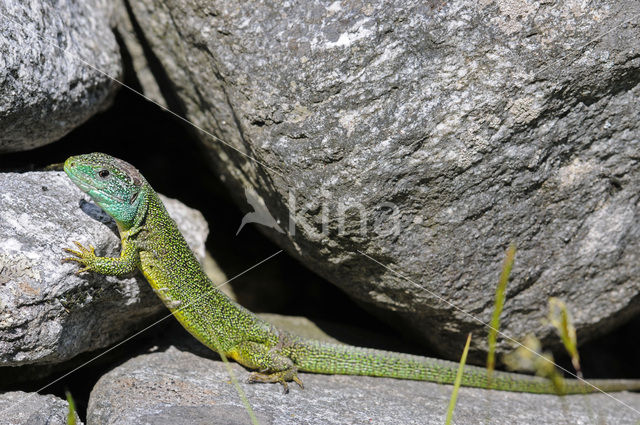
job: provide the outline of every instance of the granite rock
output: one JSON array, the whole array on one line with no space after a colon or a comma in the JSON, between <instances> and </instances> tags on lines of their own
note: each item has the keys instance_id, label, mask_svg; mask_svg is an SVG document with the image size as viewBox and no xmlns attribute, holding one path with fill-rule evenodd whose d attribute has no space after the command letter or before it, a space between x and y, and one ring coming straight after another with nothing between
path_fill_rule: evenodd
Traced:
<instances>
[{"instance_id":1,"label":"granite rock","mask_svg":"<svg viewBox=\"0 0 640 425\"><path fill-rule=\"evenodd\" d=\"M4 0L0 5L0 123L0 152L7 152L27 150L56 141L92 116L110 105L114 94L119 86L105 74L115 78L120 78L122 70L120 51L111 27L114 4L107 0L92 0L76 2L53 2L37 0Z\"/></svg>"},{"instance_id":2,"label":"granite rock","mask_svg":"<svg viewBox=\"0 0 640 425\"><path fill-rule=\"evenodd\" d=\"M69 406L66 400L59 399L53 395L43 395L36 393L28 393L20 391L0 393L0 425L68 425L67 419ZM76 425L83 425L76 411Z\"/></svg>"},{"instance_id":3,"label":"granite rock","mask_svg":"<svg viewBox=\"0 0 640 425\"><path fill-rule=\"evenodd\" d=\"M107 346L121 340L166 309L139 272L125 278L108 277L91 273L73 274L79 268L73 263L60 263L64 256L63 247L73 247L72 241L94 246L98 255L119 257L120 243L116 223L97 206L61 172L31 172L27 173L0 173L0 366L14 366L37 363L57 363L71 358L78 354ZM208 231L207 223L199 212L185 206L177 201L163 197L164 203L199 259L204 259L204 244Z\"/></svg>"},{"instance_id":4,"label":"granite rock","mask_svg":"<svg viewBox=\"0 0 640 425\"><path fill-rule=\"evenodd\" d=\"M222 362L205 358L171 347L165 351L138 356L115 368L100 379L91 392L86 422L93 425L130 424L251 424L240 397L230 379L229 371ZM292 388L288 394L283 394L279 384L248 384L243 382L249 373L233 362L230 369L253 409L260 424L390 424L444 424L452 386L431 383L380 378L328 375L300 374L306 389ZM600 394L560 397L556 396L501 392L461 387L454 415L454 423L461 425L494 424L576 424L580 423L637 424L639 414L619 403L625 403L636 409L640 408L640 394L616 393L613 398Z\"/></svg>"},{"instance_id":5,"label":"granite rock","mask_svg":"<svg viewBox=\"0 0 640 425\"><path fill-rule=\"evenodd\" d=\"M452 359L458 355L469 331L482 336L492 313L494 292L507 246L514 240L518 249L502 321L504 332L517 340L533 332L551 349L561 345L552 328L544 323L549 296L561 297L569 304L581 343L622 324L640 311L640 228L638 194L640 182L640 54L639 2L629 0L588 3L563 2L479 1L302 2L158 0L131 1L131 13L140 43L152 54L176 98L181 113L206 132L199 133L222 177L246 211L245 187L257 193L251 204L265 206L279 226L258 226L303 263L344 290L362 304ZM471 359L478 360L486 349L486 338L473 338ZM511 343L500 339L497 352L511 351Z\"/></svg>"}]
</instances>

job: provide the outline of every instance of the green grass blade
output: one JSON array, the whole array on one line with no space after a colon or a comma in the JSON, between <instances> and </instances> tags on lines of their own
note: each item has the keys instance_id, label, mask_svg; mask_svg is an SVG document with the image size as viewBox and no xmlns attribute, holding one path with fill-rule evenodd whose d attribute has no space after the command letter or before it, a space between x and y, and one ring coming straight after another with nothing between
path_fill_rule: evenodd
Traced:
<instances>
[{"instance_id":1,"label":"green grass blade","mask_svg":"<svg viewBox=\"0 0 640 425\"><path fill-rule=\"evenodd\" d=\"M577 339L576 330L572 323L571 317L565 303L561 300L552 296L549 300L549 320L553 326L557 329L566 350L571 357L572 364L579 377L582 377L579 353L577 347Z\"/></svg>"},{"instance_id":2,"label":"green grass blade","mask_svg":"<svg viewBox=\"0 0 640 425\"><path fill-rule=\"evenodd\" d=\"M257 418L245 393L240 386L226 355L224 353L219 347L218 341L215 335L212 334L217 353L219 354L225 365L230 378L238 394L251 421L252 425L259 425Z\"/></svg>"},{"instance_id":3,"label":"green grass blade","mask_svg":"<svg viewBox=\"0 0 640 425\"><path fill-rule=\"evenodd\" d=\"M463 375L464 365L465 365L471 339L471 333L469 333L467 339L460 362L456 377L447 412L447 416L446 418L445 425L450 425L452 420L453 414L457 400L458 392L459 388L460 388Z\"/></svg>"},{"instance_id":4,"label":"green grass blade","mask_svg":"<svg viewBox=\"0 0 640 425\"><path fill-rule=\"evenodd\" d=\"M491 321L488 339L489 350L487 358L487 372L490 381L492 373L495 368L495 350L497 342L497 335L500 325L500 316L502 312L506 295L506 288L513 264L516 251L516 247L515 244L511 244L507 250L504 264L496 291L493 316Z\"/></svg>"},{"instance_id":5,"label":"green grass blade","mask_svg":"<svg viewBox=\"0 0 640 425\"><path fill-rule=\"evenodd\" d=\"M531 334L525 337L517 348L504 356L503 361L510 370L523 371L523 370L535 372L536 375L550 379L554 386L558 395L565 394L565 383L561 373L556 369L552 353L546 351L542 353L542 346L540 340Z\"/></svg>"},{"instance_id":6,"label":"green grass blade","mask_svg":"<svg viewBox=\"0 0 640 425\"><path fill-rule=\"evenodd\" d=\"M65 392L69 407L68 410L67 421L67 425L76 425L76 411L74 399L69 391Z\"/></svg>"}]
</instances>

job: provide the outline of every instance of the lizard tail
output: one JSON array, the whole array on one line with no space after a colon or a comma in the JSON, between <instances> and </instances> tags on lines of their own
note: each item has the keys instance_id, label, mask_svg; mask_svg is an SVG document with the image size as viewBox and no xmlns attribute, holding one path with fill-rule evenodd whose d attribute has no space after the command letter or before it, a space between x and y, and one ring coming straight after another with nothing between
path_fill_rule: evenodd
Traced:
<instances>
[{"instance_id":1,"label":"lizard tail","mask_svg":"<svg viewBox=\"0 0 640 425\"><path fill-rule=\"evenodd\" d=\"M453 385L459 364L449 361L405 354L312 340L295 341L290 356L299 371L329 374L361 375L427 381ZM462 381L462 386L492 389L507 391L549 394L577 394L609 391L640 390L640 380L591 380L587 383L571 379L564 380L558 388L551 380L539 377L498 371L494 371L489 379L486 368L474 366L465 366Z\"/></svg>"}]
</instances>

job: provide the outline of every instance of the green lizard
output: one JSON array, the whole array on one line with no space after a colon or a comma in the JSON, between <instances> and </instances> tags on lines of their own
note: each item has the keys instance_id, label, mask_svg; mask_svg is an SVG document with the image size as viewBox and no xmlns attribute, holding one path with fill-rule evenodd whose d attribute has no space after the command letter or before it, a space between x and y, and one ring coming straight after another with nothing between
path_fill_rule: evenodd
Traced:
<instances>
[{"instance_id":1,"label":"green lizard","mask_svg":"<svg viewBox=\"0 0 640 425\"><path fill-rule=\"evenodd\" d=\"M430 358L305 339L276 328L236 303L216 288L204 272L156 193L137 169L122 160L100 153L69 157L63 168L73 182L85 192L116 221L121 237L122 248L120 258L97 257L91 245L88 249L75 241L78 250L64 249L74 256L62 261L76 261L84 267L76 272L91 271L106 275L120 276L140 269L156 293L179 321L193 336L214 351L221 352L249 369L257 370L249 375L249 382L280 382L288 391L287 382L294 381L302 387L302 383L297 375L298 371L331 374L365 375L437 382L450 384L454 382L458 365L453 362ZM485 368L469 366L465 368L462 385L490 389L536 393L557 393L556 387L545 378L495 371L489 380ZM592 384L604 391L633 390L640 389L640 380L593 380ZM597 391L592 387L576 380L566 380L562 393L580 393Z\"/></svg>"}]
</instances>

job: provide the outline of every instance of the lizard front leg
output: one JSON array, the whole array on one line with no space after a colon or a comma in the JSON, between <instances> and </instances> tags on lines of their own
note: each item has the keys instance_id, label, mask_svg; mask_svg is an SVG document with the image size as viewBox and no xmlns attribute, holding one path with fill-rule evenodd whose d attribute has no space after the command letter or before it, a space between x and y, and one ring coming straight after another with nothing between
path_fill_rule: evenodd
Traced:
<instances>
[{"instance_id":1,"label":"lizard front leg","mask_svg":"<svg viewBox=\"0 0 640 425\"><path fill-rule=\"evenodd\" d=\"M90 245L88 249L75 240L74 243L79 250L74 250L67 248L63 248L63 250L73 255L73 257L66 257L61 260L64 262L77 262L84 267L75 272L79 274L85 271L93 271L103 275L120 276L133 272L138 266L140 261L137 247L127 239L122 240L122 248L120 258L103 257L99 257L95 255L94 247Z\"/></svg>"}]
</instances>

